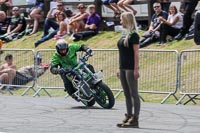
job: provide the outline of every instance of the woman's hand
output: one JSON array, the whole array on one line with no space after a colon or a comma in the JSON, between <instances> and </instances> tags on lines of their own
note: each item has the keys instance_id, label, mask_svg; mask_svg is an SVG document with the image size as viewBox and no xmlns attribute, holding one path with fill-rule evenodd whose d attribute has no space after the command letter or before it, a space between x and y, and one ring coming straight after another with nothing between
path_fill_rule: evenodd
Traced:
<instances>
[{"instance_id":1,"label":"woman's hand","mask_svg":"<svg viewBox=\"0 0 200 133\"><path fill-rule=\"evenodd\" d=\"M139 71L139 69L134 69L134 79L137 80L138 80L140 76Z\"/></svg>"}]
</instances>

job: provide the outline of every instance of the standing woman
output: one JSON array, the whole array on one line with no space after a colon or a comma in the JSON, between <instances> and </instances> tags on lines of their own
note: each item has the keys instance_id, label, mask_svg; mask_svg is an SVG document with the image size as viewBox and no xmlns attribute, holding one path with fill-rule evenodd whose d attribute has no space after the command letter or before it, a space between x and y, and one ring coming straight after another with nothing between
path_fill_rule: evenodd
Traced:
<instances>
[{"instance_id":1,"label":"standing woman","mask_svg":"<svg viewBox=\"0 0 200 133\"><path fill-rule=\"evenodd\" d=\"M122 24L123 28L125 28L127 33L125 37L121 37L121 38L118 42L119 56L119 60L120 68L119 66L120 71L119 71L118 75L120 78L121 82L124 92L126 103L127 114L125 114L125 118L122 122L116 125L121 128L125 128L130 127L137 128L139 127L138 118L139 120L140 104L140 100L138 92L138 88L139 68L139 36L137 33L136 25L136 21L134 16L131 12L126 12L122 13L120 20L121 19L120 23ZM134 109L134 115L133 112L133 107Z\"/></svg>"}]
</instances>

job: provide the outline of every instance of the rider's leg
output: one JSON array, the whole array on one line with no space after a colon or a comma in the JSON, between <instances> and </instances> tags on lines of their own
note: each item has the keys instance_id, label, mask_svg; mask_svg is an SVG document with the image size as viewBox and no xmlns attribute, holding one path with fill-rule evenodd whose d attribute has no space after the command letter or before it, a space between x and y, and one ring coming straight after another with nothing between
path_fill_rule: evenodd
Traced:
<instances>
[{"instance_id":1,"label":"rider's leg","mask_svg":"<svg viewBox=\"0 0 200 133\"><path fill-rule=\"evenodd\" d=\"M64 83L64 87L65 87L64 91L67 91L70 96L76 91L73 86L71 82L69 81L65 75L61 75L61 77Z\"/></svg>"}]
</instances>

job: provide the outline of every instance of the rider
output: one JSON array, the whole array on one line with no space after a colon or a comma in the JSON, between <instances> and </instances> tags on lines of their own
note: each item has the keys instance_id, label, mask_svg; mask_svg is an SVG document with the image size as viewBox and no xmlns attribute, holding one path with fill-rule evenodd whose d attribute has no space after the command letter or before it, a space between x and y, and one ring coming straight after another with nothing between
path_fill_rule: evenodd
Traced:
<instances>
[{"instance_id":1,"label":"rider","mask_svg":"<svg viewBox=\"0 0 200 133\"><path fill-rule=\"evenodd\" d=\"M75 90L71 82L67 79L66 75L67 71L66 68L70 67L74 67L76 66L78 62L77 61L77 56L76 52L81 51L85 51L87 54L92 55L92 50L85 45L72 44L68 44L64 39L61 39L57 41L56 46L56 51L52 57L51 67L50 70L52 74L60 74L62 79L64 83L64 87L65 87L64 91L67 91L69 95L73 97L73 98L77 98L72 94L76 91ZM92 65L87 64L87 66L94 74L94 69Z\"/></svg>"}]
</instances>

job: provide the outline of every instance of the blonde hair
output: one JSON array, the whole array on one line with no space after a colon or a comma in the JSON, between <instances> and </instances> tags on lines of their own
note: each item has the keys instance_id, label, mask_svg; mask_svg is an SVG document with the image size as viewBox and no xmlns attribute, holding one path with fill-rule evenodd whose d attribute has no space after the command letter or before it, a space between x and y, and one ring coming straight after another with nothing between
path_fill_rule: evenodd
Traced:
<instances>
[{"instance_id":1,"label":"blonde hair","mask_svg":"<svg viewBox=\"0 0 200 133\"><path fill-rule=\"evenodd\" d=\"M133 13L129 12L125 12L121 14L121 18L123 22L123 26L124 25L126 26L124 27L126 30L126 36L124 42L124 46L126 47L130 46L128 45L129 41L128 43L129 35L130 33L134 31L137 32L138 32L137 28L136 24L137 26L135 16L134 17Z\"/></svg>"}]
</instances>

